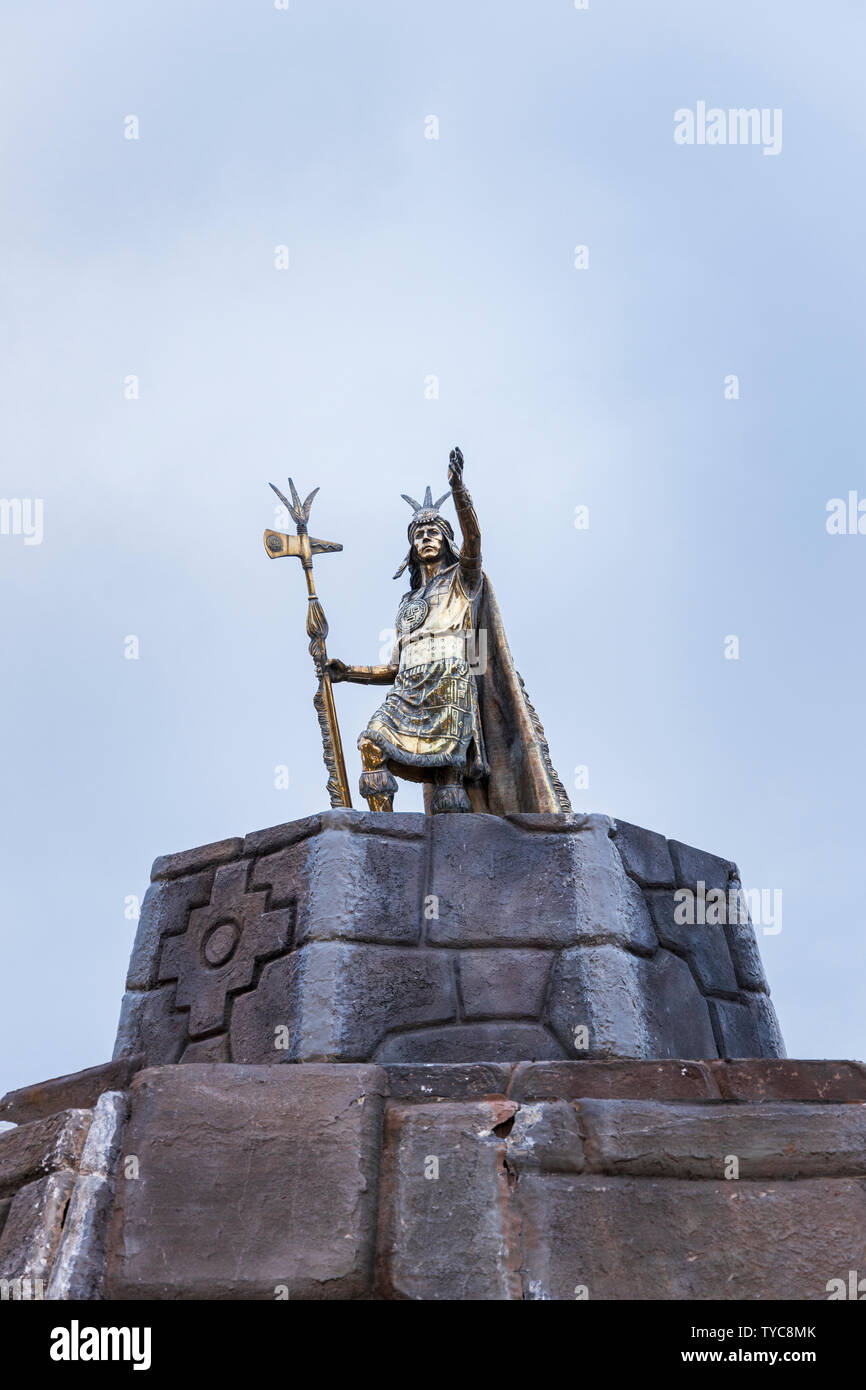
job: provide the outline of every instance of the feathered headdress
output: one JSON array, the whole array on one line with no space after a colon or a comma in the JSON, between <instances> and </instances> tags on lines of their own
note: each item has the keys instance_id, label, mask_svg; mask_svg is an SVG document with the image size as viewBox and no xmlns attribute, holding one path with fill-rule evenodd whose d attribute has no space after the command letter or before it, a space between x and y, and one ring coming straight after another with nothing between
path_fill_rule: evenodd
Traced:
<instances>
[{"instance_id":1,"label":"feathered headdress","mask_svg":"<svg viewBox=\"0 0 866 1390\"><path fill-rule=\"evenodd\" d=\"M439 513L439 508L451 494L449 490L434 503L431 488L428 484L425 493L424 500L420 503L406 494L401 494L402 499L407 502L413 510L413 516L408 528L408 537L411 549L392 578L398 579L409 566L415 569L412 559L412 545L415 528L421 524L436 524L442 532L446 543L446 547L455 562L459 557L454 545L454 533L450 522ZM416 587L416 577L413 573L413 587Z\"/></svg>"}]
</instances>

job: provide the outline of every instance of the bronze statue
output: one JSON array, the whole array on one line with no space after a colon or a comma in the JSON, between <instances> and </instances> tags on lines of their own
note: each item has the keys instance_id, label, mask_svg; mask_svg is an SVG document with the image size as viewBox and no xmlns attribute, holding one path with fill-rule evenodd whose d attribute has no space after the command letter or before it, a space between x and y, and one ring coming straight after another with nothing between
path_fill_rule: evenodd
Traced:
<instances>
[{"instance_id":1,"label":"bronze statue","mask_svg":"<svg viewBox=\"0 0 866 1390\"><path fill-rule=\"evenodd\" d=\"M476 513L463 481L464 459L458 447L450 453L448 479L462 534L462 547L457 549L451 524L438 512L449 492L434 503L429 486L422 504L403 494L414 513L407 532L411 549L394 577L408 569L411 587L401 600L396 619L396 642L388 666L350 666L336 659L325 660L323 673L330 683L345 681L393 686L357 741L364 765L359 788L373 811L392 811L398 776L423 783L427 813L479 811L502 815L514 812L565 812L571 809L567 794L553 767L542 728L511 657L492 586L481 568L481 537Z\"/></svg>"}]
</instances>

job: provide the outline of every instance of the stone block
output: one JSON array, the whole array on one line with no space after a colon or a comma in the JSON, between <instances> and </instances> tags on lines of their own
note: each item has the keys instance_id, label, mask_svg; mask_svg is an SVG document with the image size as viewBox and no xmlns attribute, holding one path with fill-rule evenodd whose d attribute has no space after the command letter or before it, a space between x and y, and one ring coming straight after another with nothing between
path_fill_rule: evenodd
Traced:
<instances>
[{"instance_id":1,"label":"stone block","mask_svg":"<svg viewBox=\"0 0 866 1390\"><path fill-rule=\"evenodd\" d=\"M123 1152L139 1157L139 1179L119 1182L108 1238L105 1297L127 1299L355 1299L369 1296L372 1281L384 1075L376 1066L243 1067L210 1064L148 1069L138 1075L130 1091L131 1111Z\"/></svg>"},{"instance_id":2,"label":"stone block","mask_svg":"<svg viewBox=\"0 0 866 1390\"><path fill-rule=\"evenodd\" d=\"M505 1101L388 1107L382 1191L382 1216L377 1264L377 1293L383 1298L422 1300L508 1300L519 1296L517 1232L509 1205L504 1140L497 1128L508 1128L516 1107Z\"/></svg>"},{"instance_id":3,"label":"stone block","mask_svg":"<svg viewBox=\"0 0 866 1390\"><path fill-rule=\"evenodd\" d=\"M309 895L305 911L299 917L297 935L298 944L313 940L345 939L388 944L415 944L420 940L426 867L426 842L415 835L399 838L329 829L316 838L309 848Z\"/></svg>"},{"instance_id":4,"label":"stone block","mask_svg":"<svg viewBox=\"0 0 866 1390\"><path fill-rule=\"evenodd\" d=\"M126 985L127 989L143 990L155 987L157 983L160 945L164 936L181 933L186 930L190 911L194 908L205 906L209 900L214 878L214 869L183 877L157 881L150 885L143 901L129 965Z\"/></svg>"},{"instance_id":5,"label":"stone block","mask_svg":"<svg viewBox=\"0 0 866 1390\"><path fill-rule=\"evenodd\" d=\"M697 849L677 841L669 841L669 848L674 868L676 885L696 890L698 883L703 882L707 891L715 888L727 893L730 879L737 877L737 867L733 862Z\"/></svg>"},{"instance_id":6,"label":"stone block","mask_svg":"<svg viewBox=\"0 0 866 1390\"><path fill-rule=\"evenodd\" d=\"M563 1049L547 1028L540 1024L503 1020L498 1020L394 1033L387 1038L376 1053L376 1061L383 1063L433 1062L444 1063L464 1063L484 1061L513 1063L521 1059L546 1059L563 1057Z\"/></svg>"},{"instance_id":7,"label":"stone block","mask_svg":"<svg viewBox=\"0 0 866 1390\"><path fill-rule=\"evenodd\" d=\"M115 1170L120 1151L123 1127L129 1109L125 1094L109 1091L99 1098L81 1158L79 1169L69 1200L47 1294L48 1300L78 1300L99 1298L102 1290L105 1259L105 1238L115 1185Z\"/></svg>"},{"instance_id":8,"label":"stone block","mask_svg":"<svg viewBox=\"0 0 866 1390\"><path fill-rule=\"evenodd\" d=\"M239 838L230 838L186 851L159 857L154 861L150 877L153 881L187 875L208 868L238 859L243 852L243 840Z\"/></svg>"},{"instance_id":9,"label":"stone block","mask_svg":"<svg viewBox=\"0 0 866 1390\"><path fill-rule=\"evenodd\" d=\"M573 835L530 833L499 817L468 814L431 818L432 856L429 891L436 896L438 916L428 923L428 941L440 945L477 946L500 945L529 946L559 946L575 939L577 932L575 899L578 888Z\"/></svg>"},{"instance_id":10,"label":"stone block","mask_svg":"<svg viewBox=\"0 0 866 1390\"><path fill-rule=\"evenodd\" d=\"M149 1065L173 1063L179 1061L188 1040L187 1027L187 1014L178 1012L175 1006L176 984L170 983L156 989L147 991L126 991L123 998L114 1055L114 1060L143 1053Z\"/></svg>"},{"instance_id":11,"label":"stone block","mask_svg":"<svg viewBox=\"0 0 866 1390\"><path fill-rule=\"evenodd\" d=\"M509 1098L523 1103L549 1099L575 1099L588 1096L600 1099L639 1098L669 1101L706 1101L720 1099L720 1091L711 1068L717 1064L678 1060L655 1061L611 1059L536 1063L522 1062L514 1069L507 1093Z\"/></svg>"},{"instance_id":12,"label":"stone block","mask_svg":"<svg viewBox=\"0 0 866 1390\"><path fill-rule=\"evenodd\" d=\"M739 987L732 963L724 924L684 924L676 921L674 894L669 892L652 892L647 898L660 943L664 947L685 955L703 992L727 994L737 997Z\"/></svg>"},{"instance_id":13,"label":"stone block","mask_svg":"<svg viewBox=\"0 0 866 1390\"><path fill-rule=\"evenodd\" d=\"M738 983L744 989L765 992L769 992L755 932L750 920L740 921L741 912L738 899L738 911L734 914L729 914L735 919L728 922L725 928L732 960ZM730 885L739 891L741 887L737 879Z\"/></svg>"},{"instance_id":14,"label":"stone block","mask_svg":"<svg viewBox=\"0 0 866 1390\"><path fill-rule=\"evenodd\" d=\"M308 839L321 831L321 815L314 815L309 817L292 821L247 834L243 842L243 852L245 856L263 856Z\"/></svg>"},{"instance_id":15,"label":"stone block","mask_svg":"<svg viewBox=\"0 0 866 1390\"><path fill-rule=\"evenodd\" d=\"M760 1102L771 1100L866 1104L866 1067L863 1063L841 1060L814 1060L798 1061L779 1058L720 1061L710 1064L722 1098L726 1100Z\"/></svg>"},{"instance_id":16,"label":"stone block","mask_svg":"<svg viewBox=\"0 0 866 1390\"><path fill-rule=\"evenodd\" d=\"M74 1183L74 1174L67 1168L33 1181L20 1188L12 1199L0 1239L0 1280L39 1280L47 1285L58 1244L69 1197Z\"/></svg>"},{"instance_id":17,"label":"stone block","mask_svg":"<svg viewBox=\"0 0 866 1390\"><path fill-rule=\"evenodd\" d=\"M755 1055L786 1057L786 1051L774 1006L767 994L746 992L741 997L744 1001L752 1017L757 1043Z\"/></svg>"},{"instance_id":18,"label":"stone block","mask_svg":"<svg viewBox=\"0 0 866 1390\"><path fill-rule=\"evenodd\" d=\"M7 1093L0 1101L0 1120L21 1124L53 1115L64 1109L93 1107L103 1092L124 1089L129 1085L133 1075L143 1064L143 1054L109 1062L71 1074L51 1079Z\"/></svg>"},{"instance_id":19,"label":"stone block","mask_svg":"<svg viewBox=\"0 0 866 1390\"><path fill-rule=\"evenodd\" d=\"M513 950L505 948L492 950L469 950L458 953L457 960L464 1017L468 1020L487 1018L539 1018L542 1012L553 953L536 950Z\"/></svg>"},{"instance_id":20,"label":"stone block","mask_svg":"<svg viewBox=\"0 0 866 1390\"><path fill-rule=\"evenodd\" d=\"M716 1037L719 1057L756 1057L762 1055L762 1049L759 1042L755 1017L744 1003L711 998L708 1003Z\"/></svg>"},{"instance_id":21,"label":"stone block","mask_svg":"<svg viewBox=\"0 0 866 1390\"><path fill-rule=\"evenodd\" d=\"M267 905L269 909L291 907L295 910L295 941L298 937L299 925L305 915L308 884L308 866L311 855L311 842L306 838L291 843L269 854L258 857L253 863L249 873L249 888L251 892L268 891Z\"/></svg>"},{"instance_id":22,"label":"stone block","mask_svg":"<svg viewBox=\"0 0 866 1390\"><path fill-rule=\"evenodd\" d=\"M594 1175L526 1174L517 1181L517 1196L521 1217L524 1296L531 1299L700 1300L826 1300L828 1279L863 1267L863 1231L866 1224L866 1179L815 1179L792 1182L617 1178Z\"/></svg>"},{"instance_id":23,"label":"stone block","mask_svg":"<svg viewBox=\"0 0 866 1390\"><path fill-rule=\"evenodd\" d=\"M609 817L586 816L567 833L539 830L529 833L519 824L492 816L433 817L431 834L433 842L430 890L438 899L438 917L429 923L427 940L438 945L471 946L566 946L580 942L613 941L651 954L657 941L639 888L626 874L611 840Z\"/></svg>"},{"instance_id":24,"label":"stone block","mask_svg":"<svg viewBox=\"0 0 866 1390\"><path fill-rule=\"evenodd\" d=\"M662 950L651 960L645 960L611 945L563 951L555 965L549 1004L550 1022L557 1037L570 1055L576 1055L575 1029L584 1025L588 1030L588 1047L585 1054L591 1057L715 1057L717 1053L707 1008L686 962Z\"/></svg>"},{"instance_id":25,"label":"stone block","mask_svg":"<svg viewBox=\"0 0 866 1390\"><path fill-rule=\"evenodd\" d=\"M84 1109L70 1109L40 1120L35 1120L0 1133L0 1198L9 1195L18 1188L58 1169L75 1167L81 1154L90 1124L92 1111Z\"/></svg>"},{"instance_id":26,"label":"stone block","mask_svg":"<svg viewBox=\"0 0 866 1390\"><path fill-rule=\"evenodd\" d=\"M644 888L672 887L675 883L673 864L665 836L617 819L614 823L615 829L615 843L628 873Z\"/></svg>"},{"instance_id":27,"label":"stone block","mask_svg":"<svg viewBox=\"0 0 866 1390\"><path fill-rule=\"evenodd\" d=\"M781 1179L866 1176L866 1110L863 1106L772 1102L755 1105L666 1103L638 1100L582 1100L577 1104L587 1166L595 1171L628 1176L725 1179L728 1160L735 1156L739 1165L739 1180L757 1178Z\"/></svg>"}]
</instances>

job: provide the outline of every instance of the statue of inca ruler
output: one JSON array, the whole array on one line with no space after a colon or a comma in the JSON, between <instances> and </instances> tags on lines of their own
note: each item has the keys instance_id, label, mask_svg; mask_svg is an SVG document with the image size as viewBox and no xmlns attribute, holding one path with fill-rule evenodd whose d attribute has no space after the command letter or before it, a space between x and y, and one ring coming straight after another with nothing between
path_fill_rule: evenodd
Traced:
<instances>
[{"instance_id":1,"label":"statue of inca ruler","mask_svg":"<svg viewBox=\"0 0 866 1390\"><path fill-rule=\"evenodd\" d=\"M408 529L410 550L394 577L399 578L408 567L411 589L402 597L396 619L396 639L390 664L383 666L349 666L335 658L326 664L330 680L394 686L358 740L363 766L359 789L373 811L392 811L398 776L423 783L427 813L486 812L502 815L514 812L569 812L570 802L553 767L542 728L511 657L492 587L481 567L481 534L475 510L463 481L464 459L457 447L450 454L448 479L462 534L462 548L456 549L452 524L438 512L449 492L434 503L429 485L422 504L403 494L414 513Z\"/></svg>"}]
</instances>

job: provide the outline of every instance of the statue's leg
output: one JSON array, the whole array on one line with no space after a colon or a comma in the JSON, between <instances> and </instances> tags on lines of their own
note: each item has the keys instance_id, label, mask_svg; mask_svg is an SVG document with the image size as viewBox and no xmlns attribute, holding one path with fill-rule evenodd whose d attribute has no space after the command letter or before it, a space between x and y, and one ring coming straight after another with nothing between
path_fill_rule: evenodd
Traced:
<instances>
[{"instance_id":1,"label":"statue's leg","mask_svg":"<svg viewBox=\"0 0 866 1390\"><path fill-rule=\"evenodd\" d=\"M436 784L432 795L431 814L456 813L471 812L471 805L465 788L462 768L446 767L437 770Z\"/></svg>"},{"instance_id":2,"label":"statue's leg","mask_svg":"<svg viewBox=\"0 0 866 1390\"><path fill-rule=\"evenodd\" d=\"M397 781L385 765L386 755L378 746L366 738L362 738L359 743L363 769L359 784L361 795L367 800L370 811L379 812L393 812L393 799L398 787Z\"/></svg>"}]
</instances>

